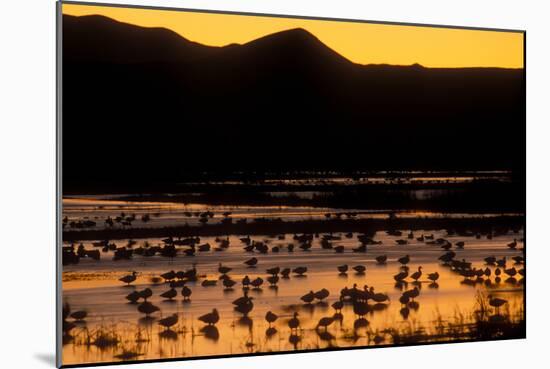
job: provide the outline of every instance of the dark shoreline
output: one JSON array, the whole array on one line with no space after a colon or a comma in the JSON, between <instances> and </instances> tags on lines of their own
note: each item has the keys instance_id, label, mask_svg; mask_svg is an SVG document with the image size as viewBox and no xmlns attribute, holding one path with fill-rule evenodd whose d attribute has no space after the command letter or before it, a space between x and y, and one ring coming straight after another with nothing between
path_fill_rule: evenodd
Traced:
<instances>
[{"instance_id":1,"label":"dark shoreline","mask_svg":"<svg viewBox=\"0 0 550 369\"><path fill-rule=\"evenodd\" d=\"M333 184L280 185L268 184L213 184L175 185L171 187L151 188L147 192L137 191L128 188L123 192L107 192L98 191L86 193L90 195L116 195L116 200L192 203L199 203L209 205L248 206L300 206L341 209L354 209L394 211L408 210L446 212L485 213L497 213L512 212L525 213L525 184L520 182L476 181L468 183L438 183L410 184L402 183L337 185ZM65 191L64 195L77 197L78 194ZM312 192L309 197L300 196L300 192Z\"/></svg>"},{"instance_id":2,"label":"dark shoreline","mask_svg":"<svg viewBox=\"0 0 550 369\"><path fill-rule=\"evenodd\" d=\"M452 229L458 231L469 231L483 234L491 230L506 229L519 229L525 226L525 216L497 216L493 217L461 218L411 218L383 219L370 219L312 220L289 222L275 220L267 222L239 224L218 224L195 226L188 225L157 228L140 228L89 230L63 230L63 241L68 242L92 240L105 240L159 237L219 236L226 235L267 235L309 233L354 232L371 233L377 231L383 231L391 229L408 230L416 230L421 229L426 231L444 229Z\"/></svg>"}]
</instances>

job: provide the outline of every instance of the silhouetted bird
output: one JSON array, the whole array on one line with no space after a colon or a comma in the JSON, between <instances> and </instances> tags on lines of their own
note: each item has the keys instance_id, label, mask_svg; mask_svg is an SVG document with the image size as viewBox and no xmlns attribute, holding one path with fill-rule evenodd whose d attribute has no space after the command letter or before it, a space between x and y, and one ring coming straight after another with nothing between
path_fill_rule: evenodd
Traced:
<instances>
[{"instance_id":1,"label":"silhouetted bird","mask_svg":"<svg viewBox=\"0 0 550 369\"><path fill-rule=\"evenodd\" d=\"M274 268L270 268L266 270L266 273L272 275L277 275L280 271L280 267L272 267Z\"/></svg>"},{"instance_id":2,"label":"silhouetted bird","mask_svg":"<svg viewBox=\"0 0 550 369\"><path fill-rule=\"evenodd\" d=\"M175 271L171 270L173 271L171 271L161 274L161 277L166 281L170 281L177 277Z\"/></svg>"},{"instance_id":3,"label":"silhouetted bird","mask_svg":"<svg viewBox=\"0 0 550 369\"><path fill-rule=\"evenodd\" d=\"M145 289L139 292L141 299L142 297L145 301L152 296L152 290L149 288L145 288Z\"/></svg>"},{"instance_id":4,"label":"silhouetted bird","mask_svg":"<svg viewBox=\"0 0 550 369\"><path fill-rule=\"evenodd\" d=\"M307 304L309 304L315 299L315 295L313 291L311 291L301 297L301 300Z\"/></svg>"},{"instance_id":5,"label":"silhouetted bird","mask_svg":"<svg viewBox=\"0 0 550 369\"><path fill-rule=\"evenodd\" d=\"M415 280L416 281L418 281L422 275L422 266L419 266L417 271L411 274L411 278Z\"/></svg>"},{"instance_id":6,"label":"silhouetted bird","mask_svg":"<svg viewBox=\"0 0 550 369\"><path fill-rule=\"evenodd\" d=\"M357 265L352 268L357 272L355 273L362 274L366 271L366 267L362 265Z\"/></svg>"},{"instance_id":7,"label":"silhouetted bird","mask_svg":"<svg viewBox=\"0 0 550 369\"><path fill-rule=\"evenodd\" d=\"M324 288L314 293L314 297L319 300L322 301L328 297L330 293L327 289Z\"/></svg>"},{"instance_id":8,"label":"silhouetted bird","mask_svg":"<svg viewBox=\"0 0 550 369\"><path fill-rule=\"evenodd\" d=\"M229 278L224 278L223 280L223 284L226 289L232 289L233 287L237 282Z\"/></svg>"},{"instance_id":9,"label":"silhouetted bird","mask_svg":"<svg viewBox=\"0 0 550 369\"><path fill-rule=\"evenodd\" d=\"M232 269L232 268L225 266L223 266L220 262L219 265L218 269L219 273L224 274L225 274L229 273Z\"/></svg>"},{"instance_id":10,"label":"silhouetted bird","mask_svg":"<svg viewBox=\"0 0 550 369\"><path fill-rule=\"evenodd\" d=\"M127 284L128 285L136 280L137 277L137 273L138 272L134 271L130 274L119 278L119 282L120 281Z\"/></svg>"},{"instance_id":11,"label":"silhouetted bird","mask_svg":"<svg viewBox=\"0 0 550 369\"><path fill-rule=\"evenodd\" d=\"M491 295L488 296L489 304L490 306L495 307L497 313L498 315L499 309L500 307L508 302L508 301L503 299L491 297L493 296Z\"/></svg>"},{"instance_id":12,"label":"silhouetted bird","mask_svg":"<svg viewBox=\"0 0 550 369\"><path fill-rule=\"evenodd\" d=\"M385 264L387 260L387 255L381 255L376 257L376 260L378 264Z\"/></svg>"},{"instance_id":13,"label":"silhouetted bird","mask_svg":"<svg viewBox=\"0 0 550 369\"><path fill-rule=\"evenodd\" d=\"M144 314L148 317L149 317L149 315L154 313L155 312L160 310L158 307L149 302L146 301L138 305L138 311Z\"/></svg>"},{"instance_id":14,"label":"silhouetted bird","mask_svg":"<svg viewBox=\"0 0 550 369\"><path fill-rule=\"evenodd\" d=\"M278 318L278 316L272 312L270 311L268 311L265 316L265 320L268 322L269 326L270 328L271 326L271 324L275 322Z\"/></svg>"},{"instance_id":15,"label":"silhouetted bird","mask_svg":"<svg viewBox=\"0 0 550 369\"><path fill-rule=\"evenodd\" d=\"M283 268L285 269L281 270L280 275L281 273L282 278L288 278L291 271L290 268Z\"/></svg>"},{"instance_id":16,"label":"silhouetted bird","mask_svg":"<svg viewBox=\"0 0 550 369\"><path fill-rule=\"evenodd\" d=\"M191 293L192 295L192 290L188 287L187 286L183 286L181 293L184 298L184 301L189 301L190 299Z\"/></svg>"},{"instance_id":17,"label":"silhouetted bird","mask_svg":"<svg viewBox=\"0 0 550 369\"><path fill-rule=\"evenodd\" d=\"M131 303L136 303L141 297L140 293L137 291L133 291L125 297Z\"/></svg>"},{"instance_id":18,"label":"silhouetted bird","mask_svg":"<svg viewBox=\"0 0 550 369\"><path fill-rule=\"evenodd\" d=\"M174 313L174 314L168 317L160 319L158 322L158 324L168 329L172 326L178 323L178 314Z\"/></svg>"},{"instance_id":19,"label":"silhouetted bird","mask_svg":"<svg viewBox=\"0 0 550 369\"><path fill-rule=\"evenodd\" d=\"M433 272L435 273L429 273L427 278L431 281L434 282L436 282L439 278L439 273L437 272Z\"/></svg>"},{"instance_id":20,"label":"silhouetted bird","mask_svg":"<svg viewBox=\"0 0 550 369\"><path fill-rule=\"evenodd\" d=\"M327 331L329 325L331 325L334 321L335 320L333 316L331 317L324 317L320 319L316 327L316 328L323 327L324 327L325 331Z\"/></svg>"},{"instance_id":21,"label":"silhouetted bird","mask_svg":"<svg viewBox=\"0 0 550 369\"><path fill-rule=\"evenodd\" d=\"M395 275L394 276L394 280L398 282L402 281L408 277L408 272L406 271L402 271Z\"/></svg>"},{"instance_id":22,"label":"silhouetted bird","mask_svg":"<svg viewBox=\"0 0 550 369\"><path fill-rule=\"evenodd\" d=\"M219 315L217 309L214 308L211 313L208 313L201 316L197 319L209 325L215 325L219 320Z\"/></svg>"},{"instance_id":23,"label":"silhouetted bird","mask_svg":"<svg viewBox=\"0 0 550 369\"><path fill-rule=\"evenodd\" d=\"M298 312L294 312L293 317L288 321L288 325L291 330L292 331L297 330L300 325L300 322L298 318L299 315Z\"/></svg>"},{"instance_id":24,"label":"silhouetted bird","mask_svg":"<svg viewBox=\"0 0 550 369\"><path fill-rule=\"evenodd\" d=\"M410 261L410 256L408 255L403 256L405 257L398 258L398 260L397 260L400 264L405 265L409 263Z\"/></svg>"},{"instance_id":25,"label":"silhouetted bird","mask_svg":"<svg viewBox=\"0 0 550 369\"><path fill-rule=\"evenodd\" d=\"M255 257L253 257L244 262L247 266L251 267L255 267L257 265L258 261L259 260Z\"/></svg>"},{"instance_id":26,"label":"silhouetted bird","mask_svg":"<svg viewBox=\"0 0 550 369\"><path fill-rule=\"evenodd\" d=\"M177 296L177 292L176 289L172 288L170 290L163 292L160 296L166 299L167 299L171 300Z\"/></svg>"}]
</instances>

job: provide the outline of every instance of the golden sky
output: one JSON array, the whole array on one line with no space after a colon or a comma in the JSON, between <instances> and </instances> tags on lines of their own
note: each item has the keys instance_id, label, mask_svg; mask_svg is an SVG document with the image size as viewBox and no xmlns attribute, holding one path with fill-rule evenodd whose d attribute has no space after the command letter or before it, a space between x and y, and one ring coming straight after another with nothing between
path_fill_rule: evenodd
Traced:
<instances>
[{"instance_id":1,"label":"golden sky","mask_svg":"<svg viewBox=\"0 0 550 369\"><path fill-rule=\"evenodd\" d=\"M306 29L328 46L351 61L362 64L384 64L407 65L418 63L427 67L492 67L523 68L523 34L519 32L502 32L411 26L387 25L365 23L299 19L173 11L69 4L63 4L62 9L64 14L79 15L100 14L124 22L147 27L163 27L171 29L189 40L212 46L221 46L233 43L241 44L278 31L300 27Z\"/></svg>"}]
</instances>

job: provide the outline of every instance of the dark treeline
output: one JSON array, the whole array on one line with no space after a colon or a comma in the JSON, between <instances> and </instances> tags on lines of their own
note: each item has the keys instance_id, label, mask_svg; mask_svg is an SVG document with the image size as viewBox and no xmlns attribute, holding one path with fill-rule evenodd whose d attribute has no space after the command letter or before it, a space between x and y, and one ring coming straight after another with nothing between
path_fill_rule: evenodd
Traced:
<instances>
[{"instance_id":1,"label":"dark treeline","mask_svg":"<svg viewBox=\"0 0 550 369\"><path fill-rule=\"evenodd\" d=\"M130 188L158 186L182 181L232 177L238 172L242 178L259 178L267 171L274 173L307 170L337 170L347 172L362 170L463 170L500 169L512 171L521 179L525 171L525 153L524 70L492 68L426 68L421 66L357 65L340 56L306 31L298 29L272 34L246 44L215 48L191 42L168 30L140 28L98 16L75 17L63 16L63 186L66 191L75 191L108 185Z\"/></svg>"}]
</instances>

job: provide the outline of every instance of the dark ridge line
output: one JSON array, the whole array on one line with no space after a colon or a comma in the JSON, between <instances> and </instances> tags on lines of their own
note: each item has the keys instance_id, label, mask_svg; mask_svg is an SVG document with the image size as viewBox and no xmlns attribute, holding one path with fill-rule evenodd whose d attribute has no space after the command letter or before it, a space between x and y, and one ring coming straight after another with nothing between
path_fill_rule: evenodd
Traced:
<instances>
[{"instance_id":1,"label":"dark ridge line","mask_svg":"<svg viewBox=\"0 0 550 369\"><path fill-rule=\"evenodd\" d=\"M77 16L63 13L63 17L69 17L76 20L94 18L109 22L140 29L147 30L151 30L164 31L178 37L181 41L207 48L220 50L235 47L246 47L255 43L267 40L272 37L278 37L284 34L299 32L326 48L347 62L356 66L366 68L402 69L417 70L430 70L434 71L439 70L492 70L519 71L525 68L516 68L492 66L442 67L435 67L425 66L416 62L411 64L370 63L363 64L355 62L334 50L334 49L320 40L316 35L301 27L291 28L267 34L248 41L243 43L230 43L220 46L207 45L190 39L170 28L160 26L154 27L149 27L122 21L100 14L92 14Z\"/></svg>"}]
</instances>

